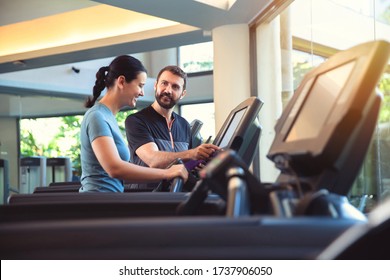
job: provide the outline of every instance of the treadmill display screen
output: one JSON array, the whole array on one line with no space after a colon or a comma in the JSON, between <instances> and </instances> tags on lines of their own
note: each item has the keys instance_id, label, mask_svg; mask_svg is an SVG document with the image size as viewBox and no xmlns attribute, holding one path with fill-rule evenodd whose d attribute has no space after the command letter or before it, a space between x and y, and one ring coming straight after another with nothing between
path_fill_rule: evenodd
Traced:
<instances>
[{"instance_id":1,"label":"treadmill display screen","mask_svg":"<svg viewBox=\"0 0 390 280\"><path fill-rule=\"evenodd\" d=\"M244 108L239 111L235 112L235 113L228 127L219 144L220 149L221 148L224 148L228 146L229 143L233 136L233 134L236 130L239 124L243 117L246 110L246 108Z\"/></svg>"},{"instance_id":2,"label":"treadmill display screen","mask_svg":"<svg viewBox=\"0 0 390 280\"><path fill-rule=\"evenodd\" d=\"M343 100L347 100L349 96L342 96L340 94L354 67L354 61L341 66L324 73L317 77L303 106L288 134L285 141L288 142L318 137L324 125L330 117L333 108L336 103L343 103ZM343 91L347 94L352 91Z\"/></svg>"}]
</instances>

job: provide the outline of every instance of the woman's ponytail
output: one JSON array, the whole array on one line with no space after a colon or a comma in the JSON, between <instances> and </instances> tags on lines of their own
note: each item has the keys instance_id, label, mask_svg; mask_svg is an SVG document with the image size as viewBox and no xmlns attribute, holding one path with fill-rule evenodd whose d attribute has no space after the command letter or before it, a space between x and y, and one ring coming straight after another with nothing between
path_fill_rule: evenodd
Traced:
<instances>
[{"instance_id":1,"label":"woman's ponytail","mask_svg":"<svg viewBox=\"0 0 390 280\"><path fill-rule=\"evenodd\" d=\"M107 72L109 71L109 66L104 66L106 67L101 67L96 74L96 79L95 84L93 88L93 96L88 97L85 103L85 107L87 108L91 108L99 97L106 86L107 86L106 81Z\"/></svg>"},{"instance_id":2,"label":"woman's ponytail","mask_svg":"<svg viewBox=\"0 0 390 280\"><path fill-rule=\"evenodd\" d=\"M125 76L126 82L130 82L135 79L139 73L143 72L147 73L146 69L141 62L137 59L131 56L127 55L122 55L117 57L111 62L109 66L101 67L96 74L96 79L95 84L93 88L93 96L87 98L85 102L85 107L90 108L94 105L97 99L98 99L105 87L109 88L114 85L116 79L121 75Z\"/></svg>"}]
</instances>

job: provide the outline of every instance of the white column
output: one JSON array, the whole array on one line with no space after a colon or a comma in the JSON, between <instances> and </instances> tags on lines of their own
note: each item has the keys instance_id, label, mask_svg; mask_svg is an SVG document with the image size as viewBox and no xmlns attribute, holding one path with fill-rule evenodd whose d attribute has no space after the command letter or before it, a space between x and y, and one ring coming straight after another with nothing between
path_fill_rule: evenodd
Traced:
<instances>
[{"instance_id":1,"label":"white column","mask_svg":"<svg viewBox=\"0 0 390 280\"><path fill-rule=\"evenodd\" d=\"M218 132L231 110L241 102L250 97L250 77L249 54L249 27L245 24L231 25L221 26L213 29L212 34L214 49L214 69L213 73L214 79L214 95L215 111L216 133Z\"/></svg>"},{"instance_id":2,"label":"white column","mask_svg":"<svg viewBox=\"0 0 390 280\"><path fill-rule=\"evenodd\" d=\"M285 107L291 98L294 92L293 78L292 57L292 45L291 22L291 8L287 7L280 15L280 28L281 54L282 76L282 94L283 108Z\"/></svg>"},{"instance_id":3,"label":"white column","mask_svg":"<svg viewBox=\"0 0 390 280\"><path fill-rule=\"evenodd\" d=\"M260 175L263 182L274 182L280 172L274 166L273 162L267 159L266 156L273 141L275 136L274 127L282 111L282 104L281 91L282 93L281 62L280 31L279 17L276 17L272 22L260 25L256 30L257 44L257 72L258 96L264 103L259 115L262 128L262 133L260 141Z\"/></svg>"}]
</instances>

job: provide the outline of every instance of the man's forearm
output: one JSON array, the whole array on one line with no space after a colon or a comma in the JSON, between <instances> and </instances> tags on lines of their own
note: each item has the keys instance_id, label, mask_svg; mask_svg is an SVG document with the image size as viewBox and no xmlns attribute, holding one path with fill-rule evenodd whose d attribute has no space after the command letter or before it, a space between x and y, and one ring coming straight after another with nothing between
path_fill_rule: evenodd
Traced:
<instances>
[{"instance_id":1,"label":"man's forearm","mask_svg":"<svg viewBox=\"0 0 390 280\"><path fill-rule=\"evenodd\" d=\"M184 161L186 161L192 158L191 154L191 150L186 150L188 151L174 152L156 151L149 155L148 156L149 159L143 160L145 163L149 165L149 167L160 168L166 168L170 163L179 158L183 160Z\"/></svg>"}]
</instances>

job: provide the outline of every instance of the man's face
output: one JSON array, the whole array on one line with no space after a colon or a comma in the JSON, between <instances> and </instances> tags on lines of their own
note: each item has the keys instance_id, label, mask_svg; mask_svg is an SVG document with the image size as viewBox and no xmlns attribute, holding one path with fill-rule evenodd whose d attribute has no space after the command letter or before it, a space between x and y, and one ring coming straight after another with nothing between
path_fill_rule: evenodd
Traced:
<instances>
[{"instance_id":1,"label":"man's face","mask_svg":"<svg viewBox=\"0 0 390 280\"><path fill-rule=\"evenodd\" d=\"M183 91L184 79L179 76L175 75L168 71L164 71L160 76L158 81L155 84L155 96L156 100L161 107L165 109L170 109L174 107L178 102L185 94L185 89Z\"/></svg>"}]
</instances>

